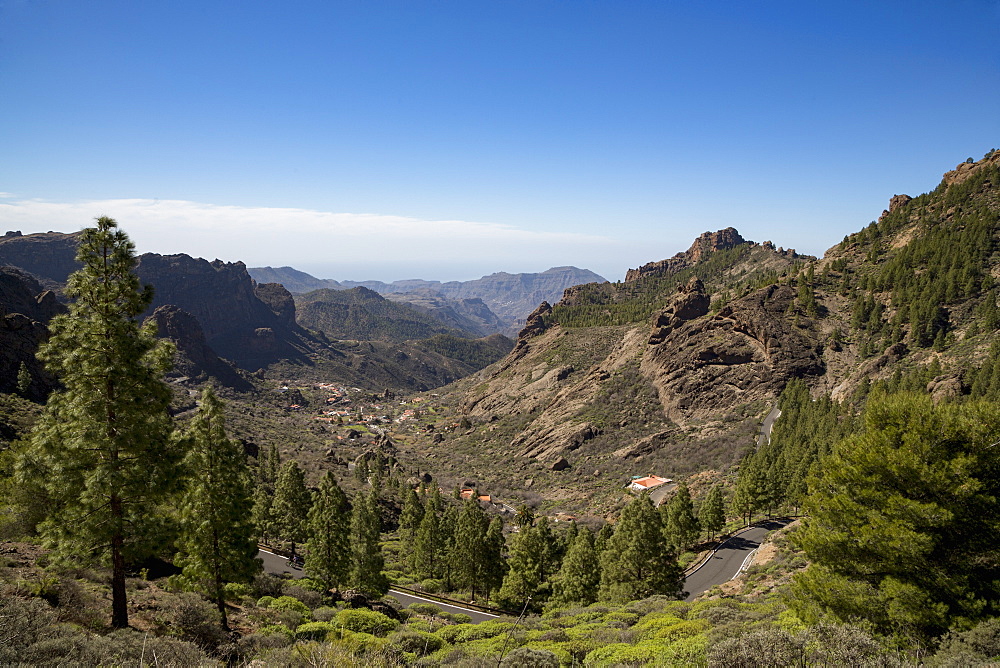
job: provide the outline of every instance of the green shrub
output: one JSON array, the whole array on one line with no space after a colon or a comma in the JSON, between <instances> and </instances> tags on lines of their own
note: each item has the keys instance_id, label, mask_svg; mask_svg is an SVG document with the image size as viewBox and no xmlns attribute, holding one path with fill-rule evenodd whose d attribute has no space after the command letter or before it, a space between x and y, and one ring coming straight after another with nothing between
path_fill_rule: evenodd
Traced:
<instances>
[{"instance_id":1,"label":"green shrub","mask_svg":"<svg viewBox=\"0 0 1000 668\"><path fill-rule=\"evenodd\" d=\"M463 613L454 613L450 615L450 620L457 624L464 624L472 622L472 618L467 614Z\"/></svg>"},{"instance_id":2,"label":"green shrub","mask_svg":"<svg viewBox=\"0 0 1000 668\"><path fill-rule=\"evenodd\" d=\"M286 626L282 624L268 624L257 629L256 633L263 636L280 635L290 639L294 638L294 632Z\"/></svg>"},{"instance_id":3,"label":"green shrub","mask_svg":"<svg viewBox=\"0 0 1000 668\"><path fill-rule=\"evenodd\" d=\"M336 631L338 627L330 622L318 621L303 624L297 627L294 633L295 640L325 640L329 634Z\"/></svg>"},{"instance_id":4,"label":"green shrub","mask_svg":"<svg viewBox=\"0 0 1000 668\"><path fill-rule=\"evenodd\" d=\"M311 611L309 607L304 603L296 598L287 595L283 595L273 600L267 607L277 610L288 610L297 612L305 618L309 618Z\"/></svg>"},{"instance_id":5,"label":"green shrub","mask_svg":"<svg viewBox=\"0 0 1000 668\"><path fill-rule=\"evenodd\" d=\"M684 638L696 636L709 630L710 626L707 621L702 619L698 620L684 620L679 623L662 627L655 632L653 638L657 640L667 640L671 642Z\"/></svg>"},{"instance_id":6,"label":"green shrub","mask_svg":"<svg viewBox=\"0 0 1000 668\"><path fill-rule=\"evenodd\" d=\"M240 601L251 596L253 591L253 589L251 585L243 583L226 583L224 586L224 596L226 600L233 601Z\"/></svg>"},{"instance_id":7,"label":"green shrub","mask_svg":"<svg viewBox=\"0 0 1000 668\"><path fill-rule=\"evenodd\" d=\"M439 615L443 609L436 605L428 603L413 603L406 607L416 613L428 616L434 616Z\"/></svg>"},{"instance_id":8,"label":"green shrub","mask_svg":"<svg viewBox=\"0 0 1000 668\"><path fill-rule=\"evenodd\" d=\"M414 653L418 656L425 656L440 649L444 646L444 641L438 636L434 634L415 630L405 629L397 632L389 638L390 642L399 648L404 652Z\"/></svg>"},{"instance_id":9,"label":"green shrub","mask_svg":"<svg viewBox=\"0 0 1000 668\"><path fill-rule=\"evenodd\" d=\"M265 595L257 600L257 607L269 608L274 601L275 601L275 597L269 595Z\"/></svg>"},{"instance_id":10,"label":"green shrub","mask_svg":"<svg viewBox=\"0 0 1000 668\"><path fill-rule=\"evenodd\" d=\"M477 624L463 624L463 629L458 635L454 642L461 643L490 638L510 632L516 625L514 622L503 622L496 620L491 620Z\"/></svg>"},{"instance_id":11,"label":"green shrub","mask_svg":"<svg viewBox=\"0 0 1000 668\"><path fill-rule=\"evenodd\" d=\"M686 666L705 665L707 661L707 654L708 638L707 634L702 634L679 639L671 643L662 653L657 656L657 662L660 664Z\"/></svg>"},{"instance_id":12,"label":"green shrub","mask_svg":"<svg viewBox=\"0 0 1000 668\"><path fill-rule=\"evenodd\" d=\"M623 611L609 612L604 617L605 623L615 621L624 623L627 626L632 626L638 622L640 618L640 615L636 613Z\"/></svg>"},{"instance_id":13,"label":"green shrub","mask_svg":"<svg viewBox=\"0 0 1000 668\"><path fill-rule=\"evenodd\" d=\"M313 578L302 578L295 581L295 585L311 591L323 594L327 593L327 589L321 581Z\"/></svg>"},{"instance_id":14,"label":"green shrub","mask_svg":"<svg viewBox=\"0 0 1000 668\"><path fill-rule=\"evenodd\" d=\"M313 610L312 615L313 620L321 622L328 622L333 620L336 616L338 612L336 608L330 607L320 607Z\"/></svg>"},{"instance_id":15,"label":"green shrub","mask_svg":"<svg viewBox=\"0 0 1000 668\"><path fill-rule=\"evenodd\" d=\"M654 613L645 616L634 626L633 630L637 635L637 639L641 640L655 638L660 632L685 621L668 613Z\"/></svg>"},{"instance_id":16,"label":"green shrub","mask_svg":"<svg viewBox=\"0 0 1000 668\"><path fill-rule=\"evenodd\" d=\"M500 664L501 667L508 668L559 668L560 662L556 655L550 651L542 649L534 649L526 647L521 647L514 650L505 656Z\"/></svg>"},{"instance_id":17,"label":"green shrub","mask_svg":"<svg viewBox=\"0 0 1000 668\"><path fill-rule=\"evenodd\" d=\"M440 637L446 642L449 643L454 644L458 636L464 631L472 625L470 624L462 624L458 625L453 625L445 626L435 632Z\"/></svg>"},{"instance_id":18,"label":"green shrub","mask_svg":"<svg viewBox=\"0 0 1000 668\"><path fill-rule=\"evenodd\" d=\"M584 661L584 665L589 666L610 666L615 665L614 656L620 650L629 648L632 646L624 643L613 643L598 648L587 654Z\"/></svg>"},{"instance_id":19,"label":"green shrub","mask_svg":"<svg viewBox=\"0 0 1000 668\"><path fill-rule=\"evenodd\" d=\"M395 629L399 623L395 620L379 612L365 609L344 609L337 614L336 623L346 629L351 631L370 634L374 636L384 636Z\"/></svg>"},{"instance_id":20,"label":"green shrub","mask_svg":"<svg viewBox=\"0 0 1000 668\"><path fill-rule=\"evenodd\" d=\"M444 584L442 580L429 578L424 580L420 584L420 588L424 591L430 593L438 593L443 590Z\"/></svg>"}]
</instances>

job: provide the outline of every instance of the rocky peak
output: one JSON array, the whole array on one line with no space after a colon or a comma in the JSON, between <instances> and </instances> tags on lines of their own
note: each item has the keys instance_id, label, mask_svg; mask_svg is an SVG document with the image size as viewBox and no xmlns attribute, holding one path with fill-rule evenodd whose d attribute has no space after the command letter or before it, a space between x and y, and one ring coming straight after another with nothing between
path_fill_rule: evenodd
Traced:
<instances>
[{"instance_id":1,"label":"rocky peak","mask_svg":"<svg viewBox=\"0 0 1000 668\"><path fill-rule=\"evenodd\" d=\"M903 194L901 195L894 195L890 200L888 209L883 211L878 220L878 222L882 222L883 219L895 212L910 202L912 198L907 195Z\"/></svg>"},{"instance_id":2,"label":"rocky peak","mask_svg":"<svg viewBox=\"0 0 1000 668\"><path fill-rule=\"evenodd\" d=\"M946 172L943 176L943 185L950 186L962 183L985 167L1000 165L1000 151L994 149L988 153L980 161L968 161L961 163L953 170Z\"/></svg>"},{"instance_id":3,"label":"rocky peak","mask_svg":"<svg viewBox=\"0 0 1000 668\"><path fill-rule=\"evenodd\" d=\"M525 327L518 333L518 340L526 339L544 332L546 328L544 321L544 316L552 313L552 306L546 301L544 301L527 317Z\"/></svg>"},{"instance_id":4,"label":"rocky peak","mask_svg":"<svg viewBox=\"0 0 1000 668\"><path fill-rule=\"evenodd\" d=\"M678 253L671 258L655 262L648 263L637 269L629 269L624 282L631 283L648 276L664 275L674 273L698 263L714 252L722 250L727 250L746 243L752 243L744 239L735 228L729 227L715 232L706 232L697 237L689 249L682 253Z\"/></svg>"},{"instance_id":5,"label":"rocky peak","mask_svg":"<svg viewBox=\"0 0 1000 668\"><path fill-rule=\"evenodd\" d=\"M687 284L680 286L670 304L654 316L649 344L654 345L661 343L669 333L678 327L681 323L698 318L708 313L711 298L706 294L702 281L696 277L692 277Z\"/></svg>"},{"instance_id":6,"label":"rocky peak","mask_svg":"<svg viewBox=\"0 0 1000 668\"><path fill-rule=\"evenodd\" d=\"M290 292L280 283L265 283L256 285L254 289L255 295L287 326L295 326L295 302Z\"/></svg>"}]
</instances>

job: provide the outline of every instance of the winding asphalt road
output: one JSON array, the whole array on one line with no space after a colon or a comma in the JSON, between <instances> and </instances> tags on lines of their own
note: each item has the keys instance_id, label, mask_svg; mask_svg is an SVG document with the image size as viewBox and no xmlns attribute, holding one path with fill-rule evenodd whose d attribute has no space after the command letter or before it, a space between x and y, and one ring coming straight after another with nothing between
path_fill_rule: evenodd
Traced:
<instances>
[{"instance_id":1,"label":"winding asphalt road","mask_svg":"<svg viewBox=\"0 0 1000 668\"><path fill-rule=\"evenodd\" d=\"M458 606L443 603L399 591L391 588L388 593L405 606L415 603L430 603L448 612L466 614L475 622L486 621L497 618L497 615L482 612ZM265 571L279 576L286 573L293 578L298 579L305 577L305 573L301 570L287 565L287 558L264 550L259 550L257 557L262 559Z\"/></svg>"},{"instance_id":2,"label":"winding asphalt road","mask_svg":"<svg viewBox=\"0 0 1000 668\"><path fill-rule=\"evenodd\" d=\"M715 586L720 585L736 577L749 562L750 558L763 541L767 534L790 523L791 519L777 519L759 522L727 540L691 574L685 580L686 601L691 601L699 595Z\"/></svg>"},{"instance_id":3,"label":"winding asphalt road","mask_svg":"<svg viewBox=\"0 0 1000 668\"><path fill-rule=\"evenodd\" d=\"M782 414L776 403L762 423L758 439L758 448L759 448L766 444L769 440L774 421Z\"/></svg>"}]
</instances>

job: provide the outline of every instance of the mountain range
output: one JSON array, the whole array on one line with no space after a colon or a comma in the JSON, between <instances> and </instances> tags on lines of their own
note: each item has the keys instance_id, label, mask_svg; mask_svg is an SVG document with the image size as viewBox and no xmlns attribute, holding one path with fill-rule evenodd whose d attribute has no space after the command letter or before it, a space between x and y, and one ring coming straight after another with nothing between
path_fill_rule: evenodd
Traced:
<instances>
[{"instance_id":1,"label":"mountain range","mask_svg":"<svg viewBox=\"0 0 1000 668\"><path fill-rule=\"evenodd\" d=\"M437 312L448 308L461 311L469 309L471 304L456 307L453 302L465 303L469 300L481 300L503 325L492 331L513 334L524 324L526 317L541 301L556 301L566 288L585 283L606 282L604 278L588 270L569 266L551 268L543 272L514 274L499 272L468 281L453 281L445 282L416 279L396 281L389 283L378 281L337 281L330 279L319 279L289 267L274 268L268 267L249 268L249 272L256 281L281 283L294 295L320 289L342 290L360 287L376 292L390 299ZM490 319L483 313L484 320Z\"/></svg>"}]
</instances>

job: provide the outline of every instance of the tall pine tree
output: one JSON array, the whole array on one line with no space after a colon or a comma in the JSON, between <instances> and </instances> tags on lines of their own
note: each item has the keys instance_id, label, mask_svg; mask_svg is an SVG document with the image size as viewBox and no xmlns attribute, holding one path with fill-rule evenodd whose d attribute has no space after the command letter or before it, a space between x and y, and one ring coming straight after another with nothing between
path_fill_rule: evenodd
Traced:
<instances>
[{"instance_id":1,"label":"tall pine tree","mask_svg":"<svg viewBox=\"0 0 1000 668\"><path fill-rule=\"evenodd\" d=\"M112 570L112 627L128 627L125 575L127 555L141 551L144 528L164 498L178 489L183 450L171 436L169 412L170 392L161 377L169 367L173 349L168 343L156 341L152 327L140 327L137 320L153 300L150 286L141 288L135 270L134 246L111 218L103 217L81 235L77 258L83 267L69 277L66 294L72 301L68 314L55 317L50 324L51 337L39 350L38 356L59 379L63 388L50 395L44 414L32 434L30 447L19 462L18 472L23 484L34 485L44 492L47 516L37 529L57 556L72 558L94 555L105 556Z\"/></svg>"},{"instance_id":2,"label":"tall pine tree","mask_svg":"<svg viewBox=\"0 0 1000 668\"><path fill-rule=\"evenodd\" d=\"M185 461L189 481L181 502L181 531L177 541L178 555L175 564L182 568L181 580L188 586L205 591L218 607L223 628L229 630L224 595L224 585L230 582L249 582L260 569L251 515L251 478L242 444L226 436L222 405L210 388L202 393L201 405L188 433L189 451Z\"/></svg>"},{"instance_id":3,"label":"tall pine tree","mask_svg":"<svg viewBox=\"0 0 1000 668\"><path fill-rule=\"evenodd\" d=\"M642 495L635 498L624 508L604 551L601 555L601 576L600 599L614 603L624 603L657 594L679 597L683 588L683 571L677 563L675 555L664 539L660 517L647 495Z\"/></svg>"},{"instance_id":4,"label":"tall pine tree","mask_svg":"<svg viewBox=\"0 0 1000 668\"><path fill-rule=\"evenodd\" d=\"M340 588L347 583L351 571L352 555L350 542L351 522L350 508L346 496L337 483L332 473L327 471L321 480L308 515L308 538L306 546L307 553L304 567L307 574L323 583L325 589Z\"/></svg>"},{"instance_id":5,"label":"tall pine tree","mask_svg":"<svg viewBox=\"0 0 1000 668\"><path fill-rule=\"evenodd\" d=\"M371 493L360 493L355 497L351 519L351 544L353 552L351 579L353 586L370 596L383 596L388 590L389 583L383 571L384 558L379 540L381 527L381 519L374 492Z\"/></svg>"},{"instance_id":6,"label":"tall pine tree","mask_svg":"<svg viewBox=\"0 0 1000 668\"><path fill-rule=\"evenodd\" d=\"M564 557L560 571L555 580L552 603L557 606L586 605L596 602L600 583L600 570L598 556L595 546L593 534L588 529L582 529L577 535Z\"/></svg>"},{"instance_id":7,"label":"tall pine tree","mask_svg":"<svg viewBox=\"0 0 1000 668\"><path fill-rule=\"evenodd\" d=\"M305 485L304 473L295 460L286 463L280 471L275 488L275 495L271 512L275 531L280 539L291 542L293 555L296 550L296 545L305 541L308 515L312 500L309 492Z\"/></svg>"}]
</instances>

